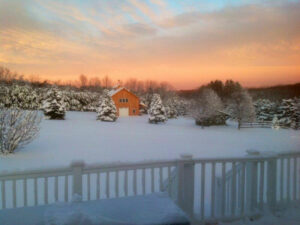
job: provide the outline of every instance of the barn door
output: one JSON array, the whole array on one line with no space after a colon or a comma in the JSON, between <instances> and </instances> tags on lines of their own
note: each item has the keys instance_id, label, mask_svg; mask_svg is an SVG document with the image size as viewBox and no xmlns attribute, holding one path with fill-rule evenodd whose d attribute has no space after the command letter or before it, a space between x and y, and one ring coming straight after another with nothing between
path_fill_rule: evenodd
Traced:
<instances>
[{"instance_id":1,"label":"barn door","mask_svg":"<svg viewBox=\"0 0 300 225\"><path fill-rule=\"evenodd\" d=\"M119 115L120 117L124 117L129 116L129 108L119 108Z\"/></svg>"}]
</instances>

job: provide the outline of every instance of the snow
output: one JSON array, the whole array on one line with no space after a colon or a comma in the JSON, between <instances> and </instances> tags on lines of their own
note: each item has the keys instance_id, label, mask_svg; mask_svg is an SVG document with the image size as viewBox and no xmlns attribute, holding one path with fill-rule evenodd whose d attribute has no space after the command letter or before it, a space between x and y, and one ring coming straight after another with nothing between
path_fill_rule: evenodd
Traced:
<instances>
[{"instance_id":1,"label":"snow","mask_svg":"<svg viewBox=\"0 0 300 225\"><path fill-rule=\"evenodd\" d=\"M279 211L273 214L272 213L268 213L263 216L263 217L253 220L251 220L248 218L238 221L230 223L220 223L220 225L300 225L300 208L299 206L297 207L290 208L287 210Z\"/></svg>"},{"instance_id":2,"label":"snow","mask_svg":"<svg viewBox=\"0 0 300 225\"><path fill-rule=\"evenodd\" d=\"M199 126L195 125L194 120L182 117L173 120L169 120L163 124L148 124L148 116L130 117L123 117L112 123L101 122L96 120L97 114L93 112L66 112L66 120L43 120L41 124L41 129L38 138L12 155L4 156L0 155L0 172L7 171L47 168L52 168L69 166L72 161L77 160L83 160L86 164L116 162L133 162L147 160L178 159L181 154L192 154L195 158L245 156L248 149L252 149L266 152L299 151L300 141L300 132L292 129L281 129L277 130L260 128L244 129L238 130L233 126L209 127L203 129Z\"/></svg>"},{"instance_id":3,"label":"snow","mask_svg":"<svg viewBox=\"0 0 300 225\"><path fill-rule=\"evenodd\" d=\"M1 225L37 225L41 224L46 225L99 225L109 224L111 225L134 224L187 224L187 216L163 193L141 196L129 197L117 199L109 199L97 201L62 203L58 203L47 206L31 207L15 209L5 209L0 211L0 217Z\"/></svg>"}]
</instances>

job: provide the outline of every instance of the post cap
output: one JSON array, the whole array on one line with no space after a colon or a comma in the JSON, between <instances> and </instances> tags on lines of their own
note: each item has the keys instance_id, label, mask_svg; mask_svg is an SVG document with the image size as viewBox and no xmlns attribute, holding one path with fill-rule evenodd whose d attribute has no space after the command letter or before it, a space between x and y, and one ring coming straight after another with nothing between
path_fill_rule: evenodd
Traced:
<instances>
[{"instance_id":1,"label":"post cap","mask_svg":"<svg viewBox=\"0 0 300 225\"><path fill-rule=\"evenodd\" d=\"M180 158L186 160L190 160L194 157L192 156L194 155L190 154L186 153L188 154L182 154L181 153Z\"/></svg>"},{"instance_id":2,"label":"post cap","mask_svg":"<svg viewBox=\"0 0 300 225\"><path fill-rule=\"evenodd\" d=\"M84 161L80 160L76 160L71 162L71 167L83 167L85 165Z\"/></svg>"}]
</instances>

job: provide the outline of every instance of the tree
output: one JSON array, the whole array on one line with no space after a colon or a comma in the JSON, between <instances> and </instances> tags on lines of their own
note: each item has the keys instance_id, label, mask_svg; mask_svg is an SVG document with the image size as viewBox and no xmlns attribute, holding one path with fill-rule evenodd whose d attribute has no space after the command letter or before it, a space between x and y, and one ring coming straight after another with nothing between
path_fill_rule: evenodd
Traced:
<instances>
[{"instance_id":1,"label":"tree","mask_svg":"<svg viewBox=\"0 0 300 225\"><path fill-rule=\"evenodd\" d=\"M255 109L253 105L252 99L251 97L246 90L242 89L234 92L232 94L228 104L227 111L231 118L237 120L238 124L238 129L240 129L241 123L244 122L253 122L255 119Z\"/></svg>"},{"instance_id":2,"label":"tree","mask_svg":"<svg viewBox=\"0 0 300 225\"><path fill-rule=\"evenodd\" d=\"M100 105L97 111L98 115L97 116L97 120L112 122L116 121L117 117L117 110L115 105L107 90L106 90L100 101L101 101Z\"/></svg>"},{"instance_id":3,"label":"tree","mask_svg":"<svg viewBox=\"0 0 300 225\"><path fill-rule=\"evenodd\" d=\"M191 114L195 120L196 124L199 125L204 126L217 125L221 125L225 124L226 117L221 112L223 108L223 106L222 102L220 98L216 93L216 92L211 89L206 88L202 93L200 97L196 101L194 105L194 107L192 107Z\"/></svg>"},{"instance_id":4,"label":"tree","mask_svg":"<svg viewBox=\"0 0 300 225\"><path fill-rule=\"evenodd\" d=\"M88 82L88 81L87 77L83 74L82 73L79 77L80 86L82 87L86 87Z\"/></svg>"},{"instance_id":5,"label":"tree","mask_svg":"<svg viewBox=\"0 0 300 225\"><path fill-rule=\"evenodd\" d=\"M56 88L52 88L47 92L45 100L44 100L42 108L44 112L45 117L48 119L64 119L65 115L66 108L65 107L64 99L61 92L57 89Z\"/></svg>"},{"instance_id":6,"label":"tree","mask_svg":"<svg viewBox=\"0 0 300 225\"><path fill-rule=\"evenodd\" d=\"M103 79L102 84L105 88L108 88L112 86L113 84L113 83L109 76L106 75Z\"/></svg>"},{"instance_id":7,"label":"tree","mask_svg":"<svg viewBox=\"0 0 300 225\"><path fill-rule=\"evenodd\" d=\"M162 101L159 94L153 94L152 100L150 106L150 108L148 112L149 116L149 123L155 123L163 122L167 121L167 117L165 108L162 103Z\"/></svg>"},{"instance_id":8,"label":"tree","mask_svg":"<svg viewBox=\"0 0 300 225\"><path fill-rule=\"evenodd\" d=\"M37 111L25 111L17 108L13 108L7 109L9 108L0 107L0 153L5 154L10 154L14 152L17 148L22 146L30 142L37 136L39 130L39 126L41 119L41 114Z\"/></svg>"}]
</instances>

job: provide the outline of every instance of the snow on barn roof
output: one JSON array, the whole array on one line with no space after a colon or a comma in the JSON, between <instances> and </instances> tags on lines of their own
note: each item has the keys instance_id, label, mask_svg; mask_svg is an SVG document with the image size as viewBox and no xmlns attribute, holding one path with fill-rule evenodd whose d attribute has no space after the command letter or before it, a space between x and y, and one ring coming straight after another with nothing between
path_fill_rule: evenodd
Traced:
<instances>
[{"instance_id":1,"label":"snow on barn roof","mask_svg":"<svg viewBox=\"0 0 300 225\"><path fill-rule=\"evenodd\" d=\"M123 87L119 87L119 88L111 90L110 90L108 94L111 96L115 95L115 94L124 89L126 88Z\"/></svg>"},{"instance_id":2,"label":"snow on barn roof","mask_svg":"<svg viewBox=\"0 0 300 225\"><path fill-rule=\"evenodd\" d=\"M109 90L109 94L108 92L109 96L111 96L111 97L119 92L124 89L125 90L129 92L138 98L138 96L131 92L131 91L124 87L120 87L116 89L114 89L110 91Z\"/></svg>"}]
</instances>

